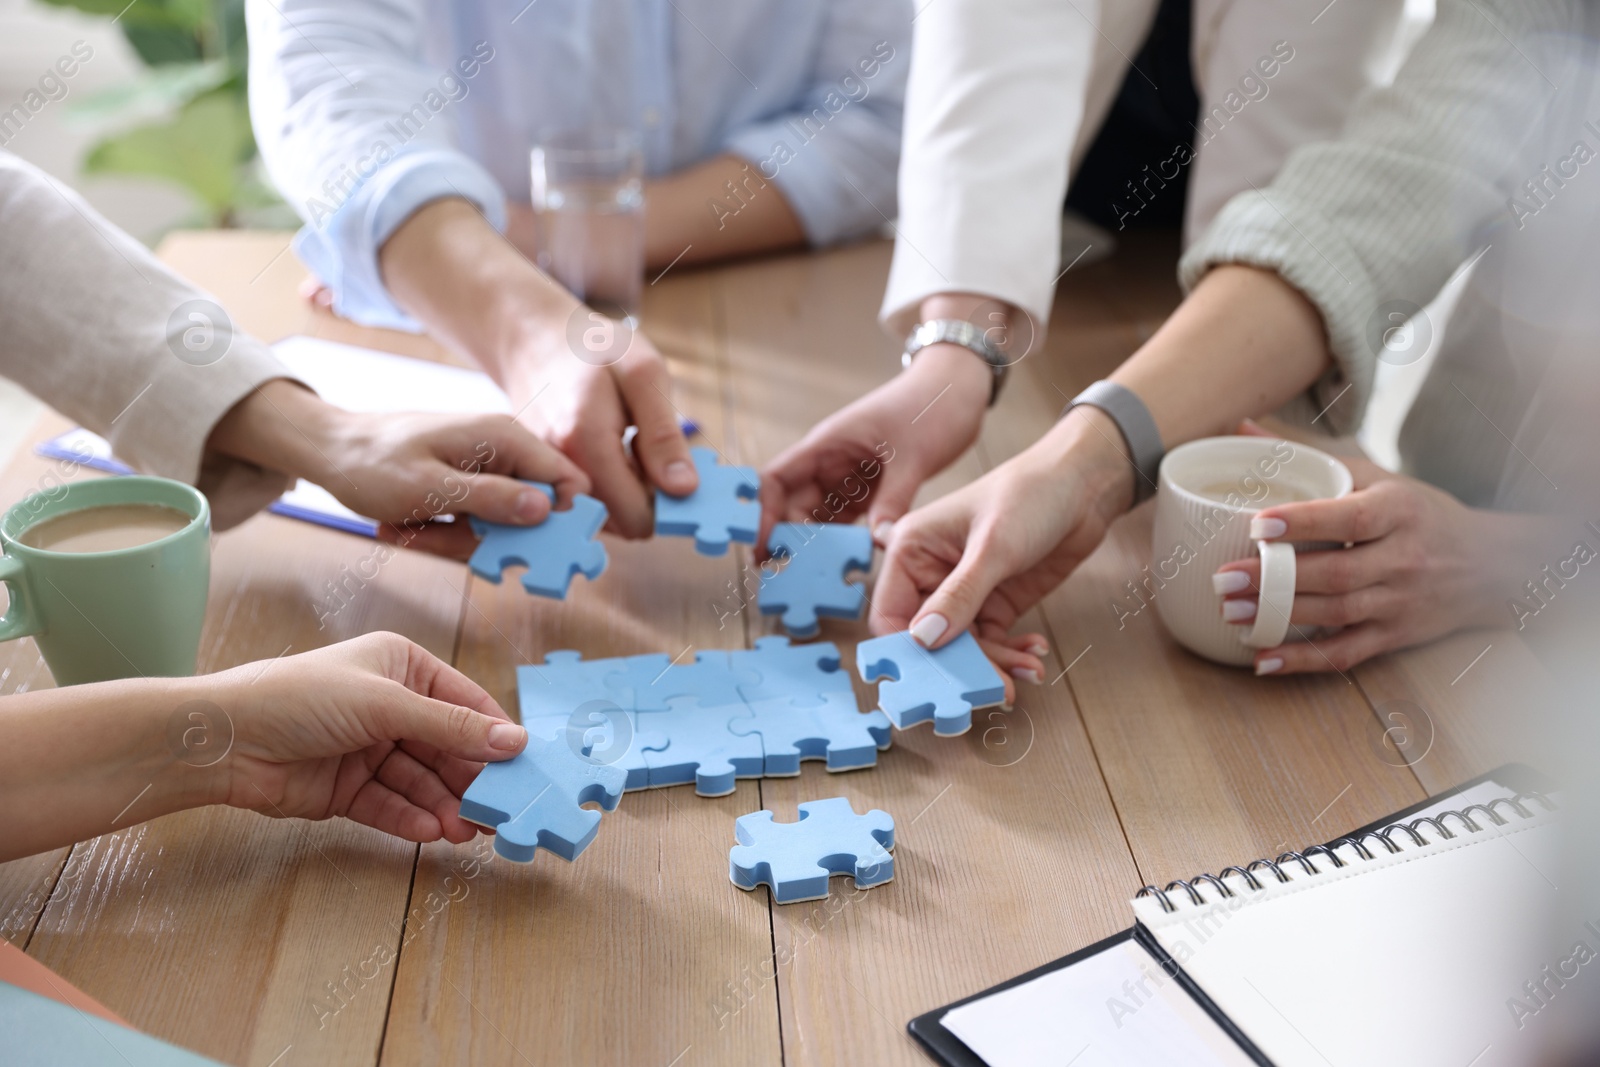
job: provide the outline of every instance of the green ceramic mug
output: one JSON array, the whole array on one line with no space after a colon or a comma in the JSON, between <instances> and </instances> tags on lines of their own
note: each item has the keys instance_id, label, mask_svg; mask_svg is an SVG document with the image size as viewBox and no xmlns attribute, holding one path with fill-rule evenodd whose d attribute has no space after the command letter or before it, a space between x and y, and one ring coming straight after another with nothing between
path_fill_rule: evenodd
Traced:
<instances>
[{"instance_id":1,"label":"green ceramic mug","mask_svg":"<svg viewBox=\"0 0 1600 1067\"><path fill-rule=\"evenodd\" d=\"M26 497L0 516L0 579L7 587L11 602L0 622L0 641L33 635L59 686L138 676L185 676L194 674L208 592L210 517L206 496L186 484L157 477L131 476L88 480ZM32 546L23 540L29 531L54 517L112 505L151 505L180 512L190 520L183 528L145 544L105 551L55 551Z\"/></svg>"}]
</instances>

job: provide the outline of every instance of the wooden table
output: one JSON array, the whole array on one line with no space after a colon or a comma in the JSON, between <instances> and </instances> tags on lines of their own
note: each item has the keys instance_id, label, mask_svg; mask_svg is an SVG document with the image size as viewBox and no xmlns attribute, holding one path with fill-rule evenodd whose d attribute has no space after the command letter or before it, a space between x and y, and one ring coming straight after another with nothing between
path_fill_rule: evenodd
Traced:
<instances>
[{"instance_id":1,"label":"wooden table","mask_svg":"<svg viewBox=\"0 0 1600 1067\"><path fill-rule=\"evenodd\" d=\"M482 845L416 847L349 823L303 823L214 808L124 827L72 848L0 866L0 932L141 1028L227 1062L246 1064L917 1064L923 1057L903 1028L909 1018L1126 927L1135 889L1328 838L1519 755L1519 725L1502 694L1534 669L1511 635L1466 633L1344 674L1266 680L1204 663L1173 646L1149 609L1120 620L1114 608L1148 559L1149 507L1123 519L1103 547L1026 622L1051 638L1048 684L1023 687L1014 711L985 715L963 739L936 739L927 728L899 734L876 770L831 776L811 762L799 778L741 782L733 796L702 800L686 787L629 794L578 864L542 856L529 868L491 860ZM451 661L514 709L514 667L565 647L593 656L745 646L775 625L750 611L720 621L718 609L750 563L744 550L705 560L681 540L610 545L611 569L558 604L474 580L463 565L402 553L321 631L314 610L326 581L371 551L363 539L264 514L217 539L202 670L309 649L375 629L397 630ZM669 274L647 290L646 329L675 365L677 404L732 461L761 465L818 419L898 370L897 348L874 324L890 248L871 243L841 250ZM927 489L930 498L976 476L1034 440L1068 398L1131 352L1176 304L1172 246L1150 239L1063 280L1049 345L1023 362L977 447ZM725 878L734 818L766 806L791 819L797 802L839 794L896 816L898 873L893 884L858 895L840 881L826 904L772 907L766 892L740 893ZM294 293L303 272L280 234L177 234L162 247L165 261L215 292L244 328L269 339L302 332L430 358L447 358L425 339L355 328L308 309ZM0 645L0 695L51 684L32 641ZM1409 767L1383 755L1384 730L1431 727L1432 745ZM0 476L0 504L20 498L52 465L26 454ZM850 649L865 627L831 623L823 635ZM66 425L47 415L39 438Z\"/></svg>"}]
</instances>

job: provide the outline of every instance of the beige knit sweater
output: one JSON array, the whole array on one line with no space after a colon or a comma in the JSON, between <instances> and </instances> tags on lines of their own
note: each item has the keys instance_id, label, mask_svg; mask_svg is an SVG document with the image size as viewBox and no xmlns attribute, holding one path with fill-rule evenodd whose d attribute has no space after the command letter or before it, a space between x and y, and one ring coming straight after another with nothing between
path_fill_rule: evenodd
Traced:
<instances>
[{"instance_id":1,"label":"beige knit sweater","mask_svg":"<svg viewBox=\"0 0 1600 1067\"><path fill-rule=\"evenodd\" d=\"M142 245L113 226L72 191L11 154L0 152L0 374L17 382L51 406L110 440L118 457L143 471L195 484L211 499L214 526L220 529L243 521L286 489L284 476L207 452L205 444L214 426L231 408L264 381L291 375L263 343L242 333L234 333L212 299L165 268Z\"/></svg>"},{"instance_id":2,"label":"beige knit sweater","mask_svg":"<svg viewBox=\"0 0 1600 1067\"><path fill-rule=\"evenodd\" d=\"M1389 87L1374 90L1355 105L1342 137L1296 150L1270 186L1236 196L1180 262L1180 281L1187 291L1215 264L1244 263L1276 271L1320 308L1336 365L1284 414L1304 422L1326 409L1320 425L1341 433L1357 427L1369 399L1386 327L1396 306L1424 307L1460 265L1490 245L1506 245L1527 220L1512 202L1556 145L1569 145L1579 132L1574 123L1589 39L1584 30L1596 4L1582 0L1437 0L1437 17ZM1463 436L1473 441L1515 436L1519 413L1503 410L1493 426L1429 407L1441 394L1436 382L1414 406L1412 422L1433 423L1439 433L1407 431L1408 459L1465 496L1492 497L1499 471L1466 470L1487 460L1459 451ZM1465 339L1460 331L1449 340L1459 350ZM1591 182L1600 191L1599 162ZM1442 358L1434 373L1449 369Z\"/></svg>"}]
</instances>

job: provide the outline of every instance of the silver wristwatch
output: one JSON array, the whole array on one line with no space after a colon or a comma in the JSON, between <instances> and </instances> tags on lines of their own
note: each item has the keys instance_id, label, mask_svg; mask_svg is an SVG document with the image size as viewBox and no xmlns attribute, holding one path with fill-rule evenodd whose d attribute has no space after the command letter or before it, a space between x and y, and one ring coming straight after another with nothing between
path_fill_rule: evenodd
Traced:
<instances>
[{"instance_id":1,"label":"silver wristwatch","mask_svg":"<svg viewBox=\"0 0 1600 1067\"><path fill-rule=\"evenodd\" d=\"M956 319L935 319L918 323L908 336L901 365L908 368L914 356L923 348L938 343L956 344L973 352L991 368L993 375L989 405L993 405L997 399L1008 372L1010 361L987 337L984 330L968 321Z\"/></svg>"}]
</instances>

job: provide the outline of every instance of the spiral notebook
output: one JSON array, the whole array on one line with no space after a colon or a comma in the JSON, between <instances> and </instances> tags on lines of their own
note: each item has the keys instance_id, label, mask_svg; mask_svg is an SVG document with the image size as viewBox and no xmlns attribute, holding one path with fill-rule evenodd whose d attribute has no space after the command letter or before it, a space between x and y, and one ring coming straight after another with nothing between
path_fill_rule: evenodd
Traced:
<instances>
[{"instance_id":1,"label":"spiral notebook","mask_svg":"<svg viewBox=\"0 0 1600 1067\"><path fill-rule=\"evenodd\" d=\"M907 1027L935 1059L952 1067L1011 1067L1047 1063L1081 1067L1178 1063L1221 1067L1328 1067L1333 1064L1405 1063L1410 1067L1488 1067L1525 1062L1532 1045L1514 1003L1537 1008L1525 984L1541 982L1551 964L1541 925L1556 905L1557 806L1533 771L1512 765L1326 844L1143 890L1133 899L1134 927L980 994L915 1018ZM1589 949L1600 952L1599 926L1582 932Z\"/></svg>"}]
</instances>

